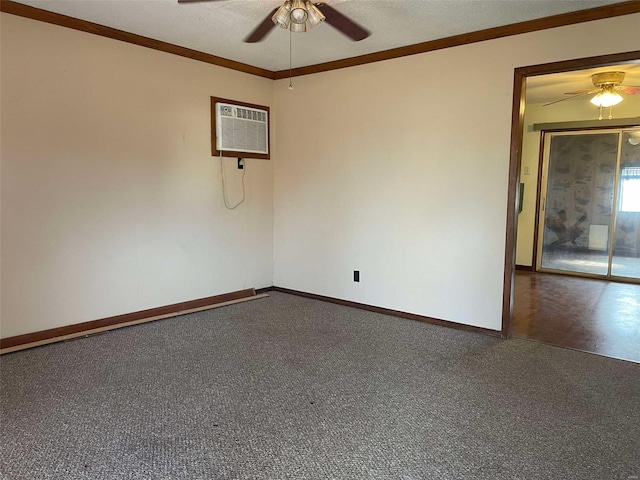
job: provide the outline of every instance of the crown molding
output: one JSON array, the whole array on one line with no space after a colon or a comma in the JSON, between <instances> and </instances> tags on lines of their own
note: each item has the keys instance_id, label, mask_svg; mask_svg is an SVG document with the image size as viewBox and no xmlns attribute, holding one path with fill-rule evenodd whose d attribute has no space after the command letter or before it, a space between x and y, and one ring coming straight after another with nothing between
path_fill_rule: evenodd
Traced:
<instances>
[{"instance_id":1,"label":"crown molding","mask_svg":"<svg viewBox=\"0 0 640 480\"><path fill-rule=\"evenodd\" d=\"M198 51L113 28L22 4L9 0L0 0L0 11L6 13L68 28L105 37L192 59L254 75L270 79L274 79L272 71Z\"/></svg>"},{"instance_id":2,"label":"crown molding","mask_svg":"<svg viewBox=\"0 0 640 480\"><path fill-rule=\"evenodd\" d=\"M637 13L640 13L640 0L634 0L556 15L468 33L335 61L296 68L291 71L291 76L301 76L387 60L458 46L564 26ZM289 78L290 70L272 71L169 43L131 33L72 17L29 6L9 0L0 0L0 11L6 13L89 33L145 47L273 80Z\"/></svg>"},{"instance_id":3,"label":"crown molding","mask_svg":"<svg viewBox=\"0 0 640 480\"><path fill-rule=\"evenodd\" d=\"M486 29L383 51L345 59L297 68L291 71L291 76L300 76L340 69L387 60L459 46L516 35L548 29L631 14L640 13L640 1L634 0L562 14ZM275 79L289 78L290 73L288 69L274 72Z\"/></svg>"}]
</instances>

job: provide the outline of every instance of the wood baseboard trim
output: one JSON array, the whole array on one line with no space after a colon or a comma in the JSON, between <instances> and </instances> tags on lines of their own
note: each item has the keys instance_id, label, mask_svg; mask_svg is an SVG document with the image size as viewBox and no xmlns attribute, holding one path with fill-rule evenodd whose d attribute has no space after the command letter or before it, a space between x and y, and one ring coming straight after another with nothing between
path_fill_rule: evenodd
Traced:
<instances>
[{"instance_id":1,"label":"wood baseboard trim","mask_svg":"<svg viewBox=\"0 0 640 480\"><path fill-rule=\"evenodd\" d=\"M145 310L61 327L0 339L0 355L25 349L80 337L157 320L220 307L251 300L268 297L265 293L257 294L253 288L238 291Z\"/></svg>"},{"instance_id":2,"label":"wood baseboard trim","mask_svg":"<svg viewBox=\"0 0 640 480\"><path fill-rule=\"evenodd\" d=\"M266 293L274 290L274 287L272 286L268 286L270 287L258 288L260 289L255 289L255 291L257 295L262 294L266 294Z\"/></svg>"},{"instance_id":3,"label":"wood baseboard trim","mask_svg":"<svg viewBox=\"0 0 640 480\"><path fill-rule=\"evenodd\" d=\"M354 302L346 300L304 292L281 287L274 286L272 290L278 292L286 293L345 306L373 312L405 319L417 321L464 331L479 333L495 337L501 337L501 332L480 327L472 326L415 314Z\"/></svg>"},{"instance_id":4,"label":"wood baseboard trim","mask_svg":"<svg viewBox=\"0 0 640 480\"><path fill-rule=\"evenodd\" d=\"M535 268L533 266L517 265L516 264L515 269L518 271L535 272Z\"/></svg>"}]
</instances>

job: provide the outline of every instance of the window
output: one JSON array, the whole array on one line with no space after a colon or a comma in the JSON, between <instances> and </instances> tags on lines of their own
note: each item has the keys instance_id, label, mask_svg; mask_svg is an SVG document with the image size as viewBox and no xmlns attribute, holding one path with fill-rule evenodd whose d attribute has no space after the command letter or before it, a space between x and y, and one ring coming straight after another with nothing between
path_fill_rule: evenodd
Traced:
<instances>
[{"instance_id":1,"label":"window","mask_svg":"<svg viewBox=\"0 0 640 480\"><path fill-rule=\"evenodd\" d=\"M622 167L620 174L620 212L640 212L640 166L636 167Z\"/></svg>"}]
</instances>

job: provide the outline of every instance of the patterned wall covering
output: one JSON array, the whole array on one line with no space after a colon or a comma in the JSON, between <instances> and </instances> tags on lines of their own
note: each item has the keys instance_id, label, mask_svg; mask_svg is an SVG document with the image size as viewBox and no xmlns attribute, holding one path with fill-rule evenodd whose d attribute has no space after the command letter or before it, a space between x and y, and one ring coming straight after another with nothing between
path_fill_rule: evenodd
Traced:
<instances>
[{"instance_id":1,"label":"patterned wall covering","mask_svg":"<svg viewBox=\"0 0 640 480\"><path fill-rule=\"evenodd\" d=\"M584 249L588 246L589 225L609 225L611 221L616 170L618 139L618 133L577 135L558 135L551 138L549 170L546 205L547 218L543 241L545 245L561 245Z\"/></svg>"},{"instance_id":2,"label":"patterned wall covering","mask_svg":"<svg viewBox=\"0 0 640 480\"><path fill-rule=\"evenodd\" d=\"M610 225L614 203L614 190L619 138L619 133L587 133L572 135L556 135L551 138L546 208L547 214L543 242L545 246L561 246L578 250L588 250L589 225ZM640 256L640 212L619 212L617 215L614 242L614 255L629 256ZM620 167L640 167L640 145L633 145L629 139L640 135L640 130L623 132Z\"/></svg>"}]
</instances>

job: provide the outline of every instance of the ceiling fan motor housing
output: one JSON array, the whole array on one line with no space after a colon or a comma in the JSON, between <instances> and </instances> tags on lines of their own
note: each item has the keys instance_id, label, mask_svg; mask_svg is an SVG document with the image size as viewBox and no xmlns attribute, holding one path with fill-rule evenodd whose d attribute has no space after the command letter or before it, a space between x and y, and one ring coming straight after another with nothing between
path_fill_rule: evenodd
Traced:
<instances>
[{"instance_id":1,"label":"ceiling fan motor housing","mask_svg":"<svg viewBox=\"0 0 640 480\"><path fill-rule=\"evenodd\" d=\"M625 76L625 72L601 72L603 73L592 74L592 81L595 87L599 87L607 85L616 85L621 84L624 80Z\"/></svg>"}]
</instances>

